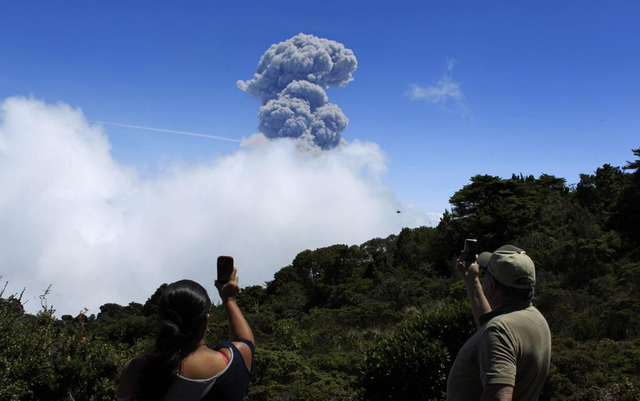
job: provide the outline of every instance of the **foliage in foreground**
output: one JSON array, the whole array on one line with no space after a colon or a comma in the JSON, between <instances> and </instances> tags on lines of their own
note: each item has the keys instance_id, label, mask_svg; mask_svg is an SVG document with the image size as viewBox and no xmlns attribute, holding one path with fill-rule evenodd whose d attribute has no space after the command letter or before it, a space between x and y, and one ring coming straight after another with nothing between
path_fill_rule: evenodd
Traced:
<instances>
[{"instance_id":1,"label":"foliage in foreground","mask_svg":"<svg viewBox=\"0 0 640 401\"><path fill-rule=\"evenodd\" d=\"M446 381L456 353L475 331L476 327L469 315L469 304L465 302L457 302L452 304L441 306L418 317L405 322L398 326L392 334L378 342L368 355L364 364L363 385L365 398L371 400L408 399L440 400L446 398Z\"/></svg>"},{"instance_id":2,"label":"foliage in foreground","mask_svg":"<svg viewBox=\"0 0 640 401\"><path fill-rule=\"evenodd\" d=\"M0 300L0 400L64 400L68 399L91 400L112 399L114 394L114 379L117 375L122 363L133 350L128 350L120 344L107 341L91 336L81 322L76 322L76 327L71 328L63 326L53 316L54 310L43 304L42 311L35 316L22 314L19 297L10 296Z\"/></svg>"}]
</instances>

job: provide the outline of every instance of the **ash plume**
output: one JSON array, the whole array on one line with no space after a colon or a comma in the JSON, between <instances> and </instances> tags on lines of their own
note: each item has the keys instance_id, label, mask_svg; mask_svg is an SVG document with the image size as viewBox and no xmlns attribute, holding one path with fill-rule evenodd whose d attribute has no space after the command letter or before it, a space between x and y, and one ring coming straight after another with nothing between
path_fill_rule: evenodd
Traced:
<instances>
[{"instance_id":1,"label":"ash plume","mask_svg":"<svg viewBox=\"0 0 640 401\"><path fill-rule=\"evenodd\" d=\"M337 146L341 141L341 132L347 127L348 119L337 105L329 103L325 90L331 86L343 87L352 80L352 74L357 67L357 61L352 51L340 43L310 35L300 33L292 38L271 46L262 56L253 79L237 82L238 88L251 95L260 99L262 103L258 113L259 121L259 131L269 138L299 138L303 143L326 150Z\"/></svg>"}]
</instances>

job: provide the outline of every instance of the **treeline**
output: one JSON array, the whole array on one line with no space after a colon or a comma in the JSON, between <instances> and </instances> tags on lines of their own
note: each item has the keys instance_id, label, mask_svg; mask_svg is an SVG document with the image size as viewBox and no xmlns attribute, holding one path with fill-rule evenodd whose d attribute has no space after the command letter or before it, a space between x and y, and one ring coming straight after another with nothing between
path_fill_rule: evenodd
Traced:
<instances>
[{"instance_id":1,"label":"treeline","mask_svg":"<svg viewBox=\"0 0 640 401\"><path fill-rule=\"evenodd\" d=\"M452 266L465 238L478 237L480 249L491 251L508 242L526 250L536 263L538 276L535 303L550 323L554 343L550 376L541 396L545 400L640 400L640 256L640 149L635 149L636 160L621 168L606 164L591 174L583 174L575 187L552 175L499 177L478 174L449 199L453 210L445 213L438 226L403 230L397 235L373 239L359 246L338 245L299 253L291 264L281 269L265 287L258 286L243 288L238 301L253 329L257 340L256 375L250 388L248 400L347 400L444 399L448 372L458 349L475 329L463 286ZM66 315L56 320L44 296L42 311L35 316L24 313L19 295L0 294L0 400L113 400L119 369L126 360L151 346L157 320L157 300L165 286L161 286L144 304L103 304L98 315ZM228 328L223 308L213 305L207 341L212 345L227 338Z\"/></svg>"}]
</instances>

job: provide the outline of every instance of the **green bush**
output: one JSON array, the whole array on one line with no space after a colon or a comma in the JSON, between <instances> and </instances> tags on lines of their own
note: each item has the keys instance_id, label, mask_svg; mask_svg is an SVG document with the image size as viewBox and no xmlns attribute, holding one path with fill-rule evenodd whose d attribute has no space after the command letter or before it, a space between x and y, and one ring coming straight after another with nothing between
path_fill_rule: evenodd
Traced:
<instances>
[{"instance_id":1,"label":"green bush","mask_svg":"<svg viewBox=\"0 0 640 401\"><path fill-rule=\"evenodd\" d=\"M45 306L36 316L24 314L20 308L16 308L16 297L10 297L0 303L0 400L113 400L120 367L130 356L135 347L128 351L114 343L106 342L89 334L83 325L73 326L59 325L53 316L54 310Z\"/></svg>"},{"instance_id":2,"label":"green bush","mask_svg":"<svg viewBox=\"0 0 640 401\"><path fill-rule=\"evenodd\" d=\"M419 317L401 324L387 337L378 342L367 355L364 363L363 378L364 398L371 400L422 399L442 399L445 393L447 376L455 356L460 348L476 329L467 302L459 302L437 308Z\"/></svg>"},{"instance_id":3,"label":"green bush","mask_svg":"<svg viewBox=\"0 0 640 401\"><path fill-rule=\"evenodd\" d=\"M256 353L255 377L249 391L248 401L277 400L324 401L328 399L335 400L355 400L357 396L357 391L351 388L348 379L343 376L332 375L313 368L309 365L309 360L302 357L298 353L287 351L274 351L259 348Z\"/></svg>"},{"instance_id":4,"label":"green bush","mask_svg":"<svg viewBox=\"0 0 640 401\"><path fill-rule=\"evenodd\" d=\"M552 351L552 363L548 380L540 399L545 400L563 400L576 401L599 400L640 400L640 378L638 374L640 370L640 338L633 341L619 342L607 340L580 342L570 338L553 338L554 343Z\"/></svg>"}]
</instances>

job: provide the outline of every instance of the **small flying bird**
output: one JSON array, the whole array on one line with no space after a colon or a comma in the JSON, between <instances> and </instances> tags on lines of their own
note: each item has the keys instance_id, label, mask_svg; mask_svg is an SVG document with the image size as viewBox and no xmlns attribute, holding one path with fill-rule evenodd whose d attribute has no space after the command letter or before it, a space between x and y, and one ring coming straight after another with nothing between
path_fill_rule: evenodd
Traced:
<instances>
[{"instance_id":1,"label":"small flying bird","mask_svg":"<svg viewBox=\"0 0 640 401\"><path fill-rule=\"evenodd\" d=\"M397 210L396 213L399 214L402 212L399 210Z\"/></svg>"}]
</instances>

